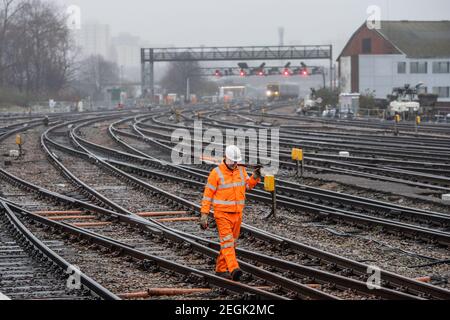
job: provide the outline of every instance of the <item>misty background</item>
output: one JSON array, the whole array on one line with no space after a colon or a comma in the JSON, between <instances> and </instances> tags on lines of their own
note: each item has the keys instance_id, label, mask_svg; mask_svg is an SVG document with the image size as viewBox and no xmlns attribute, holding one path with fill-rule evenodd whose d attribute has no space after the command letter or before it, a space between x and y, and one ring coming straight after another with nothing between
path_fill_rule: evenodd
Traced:
<instances>
[{"instance_id":1,"label":"misty background","mask_svg":"<svg viewBox=\"0 0 450 320\"><path fill-rule=\"evenodd\" d=\"M127 32L137 36L153 45L193 46L278 45L278 35L277 28L281 26L285 27L285 44L334 44L336 56L352 34L367 18L366 9L372 5L380 6L383 20L448 20L450 15L450 1L444 0L338 0L318 0L310 1L288 0L230 0L226 1L212 0L161 0L146 1L142 0L114 1L108 0L56 0L63 5L79 5L82 11L82 22L95 21L110 25L112 34Z\"/></svg>"},{"instance_id":2,"label":"misty background","mask_svg":"<svg viewBox=\"0 0 450 320\"><path fill-rule=\"evenodd\" d=\"M126 92L127 97L138 98L145 94L141 90L141 74L140 49L146 47L253 46L304 45L332 45L334 61L354 32L365 22L372 12L368 12L368 8L374 5L380 7L380 20L450 20L450 2L446 0L421 1L417 0L316 0L312 1L286 0L230 0L226 1L210 0L174 0L154 1L132 0L125 1L87 0L5 0L0 2L0 20L9 22L0 25L0 96L4 104L30 105L32 101L55 99L66 101L112 101L113 92ZM302 96L312 88L322 88L329 83L333 89L340 85L336 82L337 67L336 62L330 71L329 60L307 60L308 67L323 67L323 75L252 77L213 77L198 77L197 69L207 67L237 67L237 62L180 63L176 64L155 63L155 78L160 94L175 93L187 95L189 78L192 92L198 95L216 95L221 85L248 85L263 91L268 83L294 82L300 86ZM268 67L282 67L288 62L292 62L291 69L300 67L300 61L254 61L248 63L251 69L259 66L262 62L266 62Z\"/></svg>"},{"instance_id":3,"label":"misty background","mask_svg":"<svg viewBox=\"0 0 450 320\"><path fill-rule=\"evenodd\" d=\"M139 57L139 47L155 47L224 46L280 45L279 27L284 29L283 44L288 45L332 45L335 60L350 37L369 15L367 11L369 6L375 5L381 7L381 20L449 20L450 2L445 0L424 1L420 0L317 0L313 1L283 0L278 1L268 0L231 0L227 1L211 0L195 0L191 1L179 0L152 1L134 0L122 1L92 0L55 0L63 6L76 5L80 7L82 28L89 24L98 24L107 26L114 52L99 53L109 60L115 61L122 68L123 76L133 81L138 81L140 76ZM165 64L157 64L155 78L159 81L167 68ZM319 78L306 79L305 87L314 86L323 81ZM327 62L319 61L313 64L327 66ZM221 66L235 66L235 64L222 64ZM124 45L129 48L117 48ZM212 66L204 63L205 67ZM255 79L250 81L262 82ZM219 66L217 62L213 67Z\"/></svg>"}]
</instances>

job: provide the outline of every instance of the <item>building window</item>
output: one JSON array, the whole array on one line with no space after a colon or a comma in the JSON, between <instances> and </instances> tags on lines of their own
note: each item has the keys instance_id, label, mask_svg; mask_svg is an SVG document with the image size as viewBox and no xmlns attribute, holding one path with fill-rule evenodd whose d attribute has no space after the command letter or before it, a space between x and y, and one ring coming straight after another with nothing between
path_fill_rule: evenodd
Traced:
<instances>
[{"instance_id":1,"label":"building window","mask_svg":"<svg viewBox=\"0 0 450 320\"><path fill-rule=\"evenodd\" d=\"M450 62L433 62L433 73L450 73Z\"/></svg>"},{"instance_id":2,"label":"building window","mask_svg":"<svg viewBox=\"0 0 450 320\"><path fill-rule=\"evenodd\" d=\"M450 87L434 87L433 89L433 93L438 95L439 98L449 98L450 96Z\"/></svg>"},{"instance_id":3,"label":"building window","mask_svg":"<svg viewBox=\"0 0 450 320\"><path fill-rule=\"evenodd\" d=\"M426 74L428 70L427 66L428 66L427 62L411 62L410 65L410 73L417 74L421 73L422 74Z\"/></svg>"},{"instance_id":4,"label":"building window","mask_svg":"<svg viewBox=\"0 0 450 320\"><path fill-rule=\"evenodd\" d=\"M364 54L368 54L372 52L372 42L370 38L367 38L362 40L362 53Z\"/></svg>"},{"instance_id":5,"label":"building window","mask_svg":"<svg viewBox=\"0 0 450 320\"><path fill-rule=\"evenodd\" d=\"M405 74L406 72L406 62L398 62L398 73L401 74Z\"/></svg>"}]
</instances>

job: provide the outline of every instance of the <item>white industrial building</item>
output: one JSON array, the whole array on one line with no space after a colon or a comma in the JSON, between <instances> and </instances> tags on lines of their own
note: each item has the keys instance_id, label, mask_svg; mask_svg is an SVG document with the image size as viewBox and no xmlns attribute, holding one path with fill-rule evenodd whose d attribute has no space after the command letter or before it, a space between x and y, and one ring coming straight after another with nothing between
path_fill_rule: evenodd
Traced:
<instances>
[{"instance_id":1,"label":"white industrial building","mask_svg":"<svg viewBox=\"0 0 450 320\"><path fill-rule=\"evenodd\" d=\"M342 92L357 92L362 93L373 92L376 98L385 99L395 87L401 87L408 83L413 86L421 82L424 83L423 92L438 94L439 105L446 107L450 106L450 21L381 21L381 29L370 29L364 24L353 35L338 58L339 66L339 75Z\"/></svg>"}]
</instances>

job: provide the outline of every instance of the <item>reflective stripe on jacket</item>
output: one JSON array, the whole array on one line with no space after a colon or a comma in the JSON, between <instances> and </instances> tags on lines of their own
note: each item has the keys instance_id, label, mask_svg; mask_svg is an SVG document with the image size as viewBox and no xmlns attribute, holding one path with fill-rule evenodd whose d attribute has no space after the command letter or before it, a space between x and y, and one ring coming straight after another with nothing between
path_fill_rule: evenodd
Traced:
<instances>
[{"instance_id":1,"label":"reflective stripe on jacket","mask_svg":"<svg viewBox=\"0 0 450 320\"><path fill-rule=\"evenodd\" d=\"M257 181L253 176L249 177L244 167L239 167L234 170L230 170L223 162L220 166L211 171L205 188L201 212L209 214L212 205L215 211L219 211L231 213L238 213L242 212L245 206L246 195L246 191L254 188L260 181L259 178Z\"/></svg>"}]
</instances>

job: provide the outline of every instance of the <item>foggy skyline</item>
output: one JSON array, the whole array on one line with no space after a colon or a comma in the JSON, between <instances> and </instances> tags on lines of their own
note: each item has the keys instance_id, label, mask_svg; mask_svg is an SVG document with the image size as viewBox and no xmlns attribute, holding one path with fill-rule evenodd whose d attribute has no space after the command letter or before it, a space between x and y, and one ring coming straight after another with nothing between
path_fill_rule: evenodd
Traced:
<instances>
[{"instance_id":1,"label":"foggy skyline","mask_svg":"<svg viewBox=\"0 0 450 320\"><path fill-rule=\"evenodd\" d=\"M416 0L347 0L337 1L327 0L305 1L283 0L275 2L267 0L230 0L226 2L214 0L199 0L189 1L175 0L155 1L129 0L125 2L100 0L56 0L57 3L63 6L74 4L81 7L82 22L92 21L109 24L113 35L127 32L138 36L144 41L153 45L195 46L278 45L278 28L281 26L285 28L284 44L311 45L332 44L334 48L334 58L338 55L347 41L368 16L367 9L371 4L381 7L381 20L450 20L450 2L445 0L420 1Z\"/></svg>"}]
</instances>

